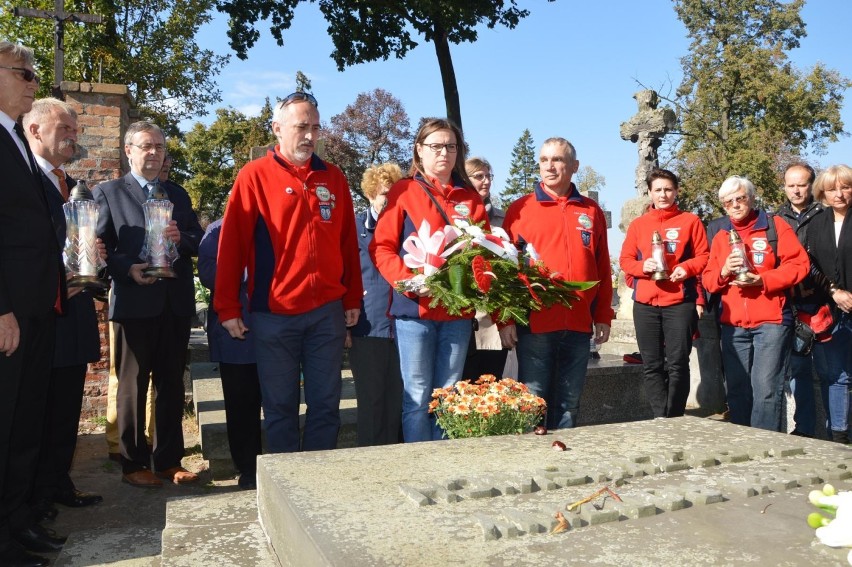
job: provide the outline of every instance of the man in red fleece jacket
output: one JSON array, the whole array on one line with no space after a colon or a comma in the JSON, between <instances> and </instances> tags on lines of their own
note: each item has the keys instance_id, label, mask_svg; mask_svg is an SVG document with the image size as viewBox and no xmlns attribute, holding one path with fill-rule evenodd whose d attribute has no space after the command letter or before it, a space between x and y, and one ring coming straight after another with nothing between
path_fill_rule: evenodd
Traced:
<instances>
[{"instance_id":1,"label":"man in red fleece jacket","mask_svg":"<svg viewBox=\"0 0 852 567\"><path fill-rule=\"evenodd\" d=\"M605 216L600 207L592 200L581 195L570 180L579 167L574 146L564 138L551 138L545 141L540 151L540 171L542 179L533 193L514 202L507 211L503 226L513 242L532 246L546 266L571 281L599 281L598 285L587 291L579 292L580 299L571 306L557 305L530 314L529 327L510 325L500 331L504 346L510 348L518 344L519 377L534 394L545 398L548 404L547 427L552 428L566 428L575 426L590 353L589 344L593 328L596 344L608 341L613 311L611 307L612 285Z\"/></svg>"},{"instance_id":2,"label":"man in red fleece jacket","mask_svg":"<svg viewBox=\"0 0 852 567\"><path fill-rule=\"evenodd\" d=\"M243 338L250 329L242 319L239 292L244 273L248 275L250 326L254 335L268 449L270 453L335 449L340 422L341 368L346 327L357 323L363 293L354 212L347 181L340 169L312 154L321 126L316 100L312 95L296 92L277 103L273 116L272 130L279 143L262 158L247 164L239 173L228 202L222 226L215 289L214 307L224 327L233 338ZM299 433L300 375L304 376L304 392L307 409L303 437Z\"/></svg>"}]
</instances>

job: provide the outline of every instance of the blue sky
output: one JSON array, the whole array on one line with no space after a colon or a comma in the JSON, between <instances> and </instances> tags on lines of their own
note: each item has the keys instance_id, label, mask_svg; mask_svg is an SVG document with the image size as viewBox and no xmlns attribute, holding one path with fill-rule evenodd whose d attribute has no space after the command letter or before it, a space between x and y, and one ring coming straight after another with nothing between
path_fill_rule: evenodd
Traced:
<instances>
[{"instance_id":1,"label":"blue sky","mask_svg":"<svg viewBox=\"0 0 852 567\"><path fill-rule=\"evenodd\" d=\"M532 13L514 30L481 27L478 42L451 46L465 132L472 154L486 157L494 166L496 191L502 187L511 162L511 151L524 129L529 128L537 145L549 136L562 136L574 142L582 166L590 165L607 179L600 199L613 214L613 226L617 226L623 202L636 195L633 182L637 156L635 144L620 139L618 126L637 112L632 94L640 89L637 80L661 93L672 92L680 80L680 60L689 47L684 28L668 0L638 2L634 0L531 2L519 2ZM217 80L223 94L222 106L231 106L249 114L256 114L267 95L273 100L293 92L298 69L310 77L324 122L351 104L359 93L382 87L402 101L414 126L422 116L444 116L445 110L441 80L433 45L423 41L402 60L394 59L358 65L339 72L330 56L333 47L317 4L303 2L296 10L291 28L284 33L285 46L277 46L266 25L261 23L261 39L244 62L234 57ZM852 19L852 3L848 0L811 0L801 12L809 34L790 55L795 66L806 69L818 61L852 78L852 53L847 40ZM230 53L226 40L226 19L219 17L201 30L197 38L200 46L223 54ZM811 163L822 166L852 162L852 139L847 137L831 145L827 155L815 156ZM852 131L852 92L847 92L843 117L846 129ZM610 231L610 253L617 256L623 236L617 227Z\"/></svg>"}]
</instances>

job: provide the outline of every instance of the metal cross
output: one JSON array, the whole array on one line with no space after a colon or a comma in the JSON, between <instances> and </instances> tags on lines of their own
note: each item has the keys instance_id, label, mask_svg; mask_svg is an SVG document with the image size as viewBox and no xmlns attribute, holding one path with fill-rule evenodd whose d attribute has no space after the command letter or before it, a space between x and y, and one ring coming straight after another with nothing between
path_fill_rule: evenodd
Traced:
<instances>
[{"instance_id":1,"label":"metal cross","mask_svg":"<svg viewBox=\"0 0 852 567\"><path fill-rule=\"evenodd\" d=\"M55 21L54 34L55 51L54 56L54 84L52 88L54 96L61 98L60 84L64 78L64 24L67 22L100 24L103 20L102 16L90 14L64 11L64 0L55 0L54 11L15 7L13 11L15 17L25 17L47 19L51 19Z\"/></svg>"}]
</instances>

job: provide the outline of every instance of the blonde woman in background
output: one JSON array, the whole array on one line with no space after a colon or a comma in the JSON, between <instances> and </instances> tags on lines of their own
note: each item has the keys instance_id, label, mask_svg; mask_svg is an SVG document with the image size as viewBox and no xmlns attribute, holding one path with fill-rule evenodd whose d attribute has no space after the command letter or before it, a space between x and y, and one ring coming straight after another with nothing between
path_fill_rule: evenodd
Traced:
<instances>
[{"instance_id":1,"label":"blonde woman in background","mask_svg":"<svg viewBox=\"0 0 852 567\"><path fill-rule=\"evenodd\" d=\"M368 168L363 174L361 188L370 205L368 209L356 215L356 224L364 295L361 305L361 312L357 324L348 330L347 341L350 365L355 383L358 408L357 427L357 439L359 447L397 443L401 440L402 392L402 379L392 320L386 316L392 288L379 272L369 255L369 246L372 241L379 215L387 203L387 195L392 185L402 178L402 172L399 166L392 162Z\"/></svg>"}]
</instances>

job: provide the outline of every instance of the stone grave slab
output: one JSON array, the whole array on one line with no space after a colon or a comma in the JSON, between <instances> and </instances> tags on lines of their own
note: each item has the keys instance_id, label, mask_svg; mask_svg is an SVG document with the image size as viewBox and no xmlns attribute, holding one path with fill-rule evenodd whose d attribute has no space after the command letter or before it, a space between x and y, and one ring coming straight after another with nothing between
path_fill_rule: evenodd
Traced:
<instances>
[{"instance_id":1,"label":"stone grave slab","mask_svg":"<svg viewBox=\"0 0 852 567\"><path fill-rule=\"evenodd\" d=\"M693 417L583 427L542 436L511 436L260 457L258 472L258 512L263 527L282 565L546 565L550 564L617 565L804 565L845 563L846 551L818 545L805 519L812 510L805 495L813 487L829 481L840 489L852 489L852 450L827 442L764 431ZM608 496L566 509L607 486L622 500ZM555 534L557 512L562 512L568 529ZM569 446L565 452L550 448L555 439Z\"/></svg>"}]
</instances>

